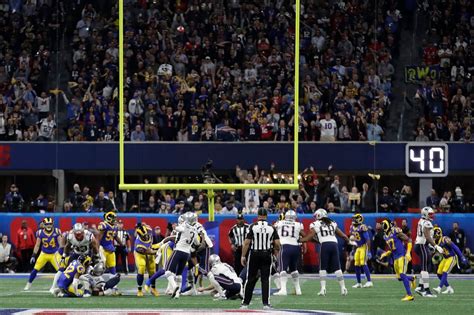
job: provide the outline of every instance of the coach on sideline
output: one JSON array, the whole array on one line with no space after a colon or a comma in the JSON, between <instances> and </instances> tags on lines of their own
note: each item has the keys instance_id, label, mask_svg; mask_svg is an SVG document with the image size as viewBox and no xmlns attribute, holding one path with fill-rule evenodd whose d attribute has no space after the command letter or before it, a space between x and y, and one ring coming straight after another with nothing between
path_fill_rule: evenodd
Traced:
<instances>
[{"instance_id":1,"label":"coach on sideline","mask_svg":"<svg viewBox=\"0 0 474 315\"><path fill-rule=\"evenodd\" d=\"M270 285L270 275L272 263L272 250L276 256L280 249L280 243L278 234L275 228L267 222L267 211L261 207L258 211L258 221L249 226L249 231L243 245L241 261L243 266L247 266L247 280L245 286L245 295L240 309L247 309L252 297L254 288L258 279L258 271L260 271L262 292L263 309L272 309L269 303ZM248 261L246 257L249 250Z\"/></svg>"}]
</instances>

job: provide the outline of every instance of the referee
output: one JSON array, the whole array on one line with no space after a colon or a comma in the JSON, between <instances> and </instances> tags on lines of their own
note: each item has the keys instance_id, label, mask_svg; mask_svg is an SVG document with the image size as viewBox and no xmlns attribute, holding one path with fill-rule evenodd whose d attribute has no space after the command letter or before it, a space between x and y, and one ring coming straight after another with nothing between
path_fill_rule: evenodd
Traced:
<instances>
[{"instance_id":1,"label":"referee","mask_svg":"<svg viewBox=\"0 0 474 315\"><path fill-rule=\"evenodd\" d=\"M230 230L228 234L229 241L231 245L232 250L234 254L234 269L238 276L243 268L242 263L241 265L242 248L244 241L249 229L249 225L245 223L243 214L238 214L236 219L238 219L236 223Z\"/></svg>"},{"instance_id":2,"label":"referee","mask_svg":"<svg viewBox=\"0 0 474 315\"><path fill-rule=\"evenodd\" d=\"M119 220L117 224L117 237L120 241L122 245L120 245L115 241L114 241L116 248L115 252L116 256L116 263L117 267L119 259L121 262L121 266L122 270L121 271L126 274L128 274L127 257L127 256L130 251L131 243L130 236L128 232L128 231L123 229L123 224L122 220Z\"/></svg>"},{"instance_id":3,"label":"referee","mask_svg":"<svg viewBox=\"0 0 474 315\"><path fill-rule=\"evenodd\" d=\"M270 276L272 265L272 251L277 255L280 249L280 243L278 234L275 228L267 222L267 213L266 209L260 208L258 211L258 221L249 226L249 231L243 245L241 261L242 266L247 266L247 255L250 249L248 257L248 261L244 300L242 302L241 309L247 309L252 297L254 288L258 279L258 273L260 270L262 293L263 309L272 309L269 303L270 285Z\"/></svg>"}]
</instances>

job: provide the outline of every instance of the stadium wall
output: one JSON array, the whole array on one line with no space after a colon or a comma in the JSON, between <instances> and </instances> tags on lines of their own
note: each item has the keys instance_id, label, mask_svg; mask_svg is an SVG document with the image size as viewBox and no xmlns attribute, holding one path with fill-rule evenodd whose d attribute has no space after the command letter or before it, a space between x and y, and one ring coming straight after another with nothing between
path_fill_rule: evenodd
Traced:
<instances>
[{"instance_id":1,"label":"stadium wall","mask_svg":"<svg viewBox=\"0 0 474 315\"><path fill-rule=\"evenodd\" d=\"M279 170L293 170L293 144L277 142L207 142L168 143L164 142L147 142L143 143L126 143L125 148L125 170L199 171L208 159L214 160L214 167L218 170L234 169L236 165L246 168L252 168L256 164L264 166L274 162ZM50 170L54 169L71 170L109 170L119 172L119 143L80 143L62 142L12 143L2 142L0 146L0 170ZM382 143L372 144L365 142L324 143L304 142L300 144L299 167L303 169L312 165L324 168L332 164L338 171L395 171L403 171L405 167L405 143ZM473 172L471 160L465 157L474 156L474 145L458 143L449 143L449 151L450 173Z\"/></svg>"},{"instance_id":2,"label":"stadium wall","mask_svg":"<svg viewBox=\"0 0 474 315\"><path fill-rule=\"evenodd\" d=\"M215 252L219 254L224 261L232 262L232 255L227 236L229 230L235 223L235 217L226 215L216 215L215 222L208 222L204 215L198 220L203 224L214 243ZM28 226L35 230L45 215L37 213L33 214L27 213L22 214L14 213L0 214L0 233L6 233L14 245L17 243L17 232L23 220L28 221ZM125 230L126 228L132 236L134 227L138 222L144 222L153 227L160 226L162 231L166 231L168 222L173 223L177 221L177 215L145 214L121 214L119 218L123 221ZM435 223L439 225L446 234L450 232L453 222L459 222L462 229L467 232L467 246L472 246L474 242L474 233L468 233L474 230L474 214L437 214ZM72 214L46 214L54 218L55 226L59 227L63 232L72 228L73 224L77 222L81 223L86 222L97 225L102 219L100 214L76 213ZM419 214L374 214L364 214L366 224L375 228L375 223L387 217L396 221L400 227L402 219L407 219L414 240L417 223L419 219ZM318 256L316 246L308 245L308 253L304 258L304 264L307 270L314 270L314 266L318 264ZM336 214L331 216L343 231L348 234L351 221L352 214ZM313 220L312 216L308 214L298 216L307 229ZM256 220L256 215L246 215L245 220L249 223ZM269 215L269 222L277 221L277 215ZM131 253L128 258L130 264L134 265L133 256ZM419 258L413 253L415 265Z\"/></svg>"}]
</instances>

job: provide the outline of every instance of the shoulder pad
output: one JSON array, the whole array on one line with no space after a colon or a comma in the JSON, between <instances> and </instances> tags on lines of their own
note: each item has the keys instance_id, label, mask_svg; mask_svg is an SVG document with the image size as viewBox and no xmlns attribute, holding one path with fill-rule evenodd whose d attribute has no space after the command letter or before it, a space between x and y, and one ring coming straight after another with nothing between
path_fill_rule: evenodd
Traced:
<instances>
[{"instance_id":1,"label":"shoulder pad","mask_svg":"<svg viewBox=\"0 0 474 315\"><path fill-rule=\"evenodd\" d=\"M360 230L364 232L367 231L368 231L368 229L366 225L364 224L363 223L360 227Z\"/></svg>"}]
</instances>

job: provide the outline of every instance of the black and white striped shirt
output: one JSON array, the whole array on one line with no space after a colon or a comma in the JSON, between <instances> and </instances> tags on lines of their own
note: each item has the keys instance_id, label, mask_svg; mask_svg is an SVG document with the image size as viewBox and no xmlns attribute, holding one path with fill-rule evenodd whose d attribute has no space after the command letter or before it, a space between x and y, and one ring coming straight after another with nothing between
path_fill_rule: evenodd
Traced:
<instances>
[{"instance_id":1,"label":"black and white striped shirt","mask_svg":"<svg viewBox=\"0 0 474 315\"><path fill-rule=\"evenodd\" d=\"M117 230L117 237L121 242L123 246L126 246L128 244L126 243L130 238L128 231L124 230ZM118 242L114 241L114 245L117 246L119 246Z\"/></svg>"},{"instance_id":2,"label":"black and white striped shirt","mask_svg":"<svg viewBox=\"0 0 474 315\"><path fill-rule=\"evenodd\" d=\"M243 246L243 243L247 234L249 230L249 225L245 223L241 226L240 226L236 224L230 230L228 235L233 245L239 247Z\"/></svg>"},{"instance_id":3,"label":"black and white striped shirt","mask_svg":"<svg viewBox=\"0 0 474 315\"><path fill-rule=\"evenodd\" d=\"M251 250L256 251L268 251L272 250L274 240L279 240L279 237L277 231L273 226L268 224L269 223L265 221L261 220L254 223L249 227L249 231L246 238L251 241Z\"/></svg>"}]
</instances>

